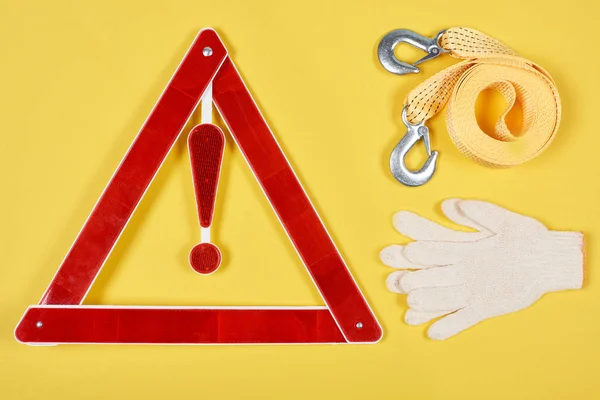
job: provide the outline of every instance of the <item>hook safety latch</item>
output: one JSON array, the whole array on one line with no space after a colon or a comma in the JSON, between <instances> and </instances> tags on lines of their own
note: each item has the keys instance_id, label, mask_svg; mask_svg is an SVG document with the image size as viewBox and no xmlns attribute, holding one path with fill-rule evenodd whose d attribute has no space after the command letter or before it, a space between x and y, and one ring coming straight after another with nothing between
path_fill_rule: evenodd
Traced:
<instances>
[{"instance_id":1,"label":"hook safety latch","mask_svg":"<svg viewBox=\"0 0 600 400\"><path fill-rule=\"evenodd\" d=\"M434 58L449 51L442 48L439 43L442 36L445 32L445 30L440 31L434 38L428 38L410 30L402 29L392 31L385 35L379 44L378 49L378 54L379 60L383 67L390 72L401 75L412 73L419 73L420 69L416 66L426 61ZM428 54L419 60L412 64L399 60L394 54L395 47L402 42L407 43L428 53Z\"/></svg>"},{"instance_id":2,"label":"hook safety latch","mask_svg":"<svg viewBox=\"0 0 600 400\"><path fill-rule=\"evenodd\" d=\"M390 168L393 175L399 182L407 186L420 186L429 181L435 172L438 154L437 150L432 152L430 146L429 131L422 120L419 124L411 124L407 118L407 105L402 110L402 119L407 128L407 133L396 146L392 152L390 159ZM428 156L427 160L419 170L415 171L409 169L406 165L405 158L407 154L421 138L423 140Z\"/></svg>"}]
</instances>

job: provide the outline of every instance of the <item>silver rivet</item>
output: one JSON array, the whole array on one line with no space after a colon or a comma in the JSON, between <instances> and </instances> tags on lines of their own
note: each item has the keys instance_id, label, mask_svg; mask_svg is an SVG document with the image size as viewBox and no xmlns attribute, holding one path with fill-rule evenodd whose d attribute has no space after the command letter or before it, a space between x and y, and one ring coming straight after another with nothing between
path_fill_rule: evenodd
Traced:
<instances>
[{"instance_id":1,"label":"silver rivet","mask_svg":"<svg viewBox=\"0 0 600 400\"><path fill-rule=\"evenodd\" d=\"M358 322L357 324L356 322L356 328L361 329L363 326L362 322Z\"/></svg>"},{"instance_id":2,"label":"silver rivet","mask_svg":"<svg viewBox=\"0 0 600 400\"><path fill-rule=\"evenodd\" d=\"M39 328L41 328L43 324L41 323L43 322L39 321L36 323L36 327Z\"/></svg>"},{"instance_id":3,"label":"silver rivet","mask_svg":"<svg viewBox=\"0 0 600 400\"><path fill-rule=\"evenodd\" d=\"M418 133L422 135L424 135L428 133L428 128L424 126L422 126L418 128Z\"/></svg>"},{"instance_id":4,"label":"silver rivet","mask_svg":"<svg viewBox=\"0 0 600 400\"><path fill-rule=\"evenodd\" d=\"M208 47L205 47L202 52L203 55L207 57L211 56L213 53L213 52L212 48Z\"/></svg>"}]
</instances>

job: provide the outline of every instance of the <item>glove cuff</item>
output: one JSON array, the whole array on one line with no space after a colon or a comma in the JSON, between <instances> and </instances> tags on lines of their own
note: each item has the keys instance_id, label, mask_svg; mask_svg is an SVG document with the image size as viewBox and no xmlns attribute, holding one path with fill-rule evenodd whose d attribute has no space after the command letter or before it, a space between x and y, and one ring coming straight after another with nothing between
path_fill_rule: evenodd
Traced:
<instances>
[{"instance_id":1,"label":"glove cuff","mask_svg":"<svg viewBox=\"0 0 600 400\"><path fill-rule=\"evenodd\" d=\"M584 251L584 237L582 233L578 232L549 231L550 249L549 253L545 257L548 263L547 268L541 270L543 271L541 278L547 291L556 291L574 289L581 289L583 285Z\"/></svg>"}]
</instances>

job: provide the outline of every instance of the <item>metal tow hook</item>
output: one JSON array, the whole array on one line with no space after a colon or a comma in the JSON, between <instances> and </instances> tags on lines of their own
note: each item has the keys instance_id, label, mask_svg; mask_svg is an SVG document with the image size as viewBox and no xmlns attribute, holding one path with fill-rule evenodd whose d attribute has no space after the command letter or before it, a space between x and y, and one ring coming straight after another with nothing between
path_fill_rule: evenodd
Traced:
<instances>
[{"instance_id":1,"label":"metal tow hook","mask_svg":"<svg viewBox=\"0 0 600 400\"><path fill-rule=\"evenodd\" d=\"M409 186L420 186L430 180L436 169L436 163L438 155L437 151L431 151L430 144L429 131L423 121L417 124L411 124L407 119L407 105L402 110L402 119L407 128L407 132L393 150L390 159L390 168L393 175L400 183ZM421 138L423 140L427 153L429 156L423 166L417 171L410 170L406 165L405 160L406 155Z\"/></svg>"}]
</instances>

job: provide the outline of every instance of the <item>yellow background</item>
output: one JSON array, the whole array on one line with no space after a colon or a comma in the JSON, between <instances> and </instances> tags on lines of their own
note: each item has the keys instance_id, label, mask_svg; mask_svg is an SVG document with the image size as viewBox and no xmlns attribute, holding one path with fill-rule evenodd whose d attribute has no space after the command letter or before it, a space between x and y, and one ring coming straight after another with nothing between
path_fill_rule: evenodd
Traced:
<instances>
[{"instance_id":1,"label":"yellow background","mask_svg":"<svg viewBox=\"0 0 600 400\"><path fill-rule=\"evenodd\" d=\"M178 1L3 1L0 5L1 225L0 252L0 399L331 399L335 398L488 399L599 399L600 346L600 258L599 170L597 18L600 8L594 1L551 2L514 0L497 2L465 1ZM37 303L94 204L198 30L206 26L217 28L384 328L385 336L378 345L241 347L87 346L29 347L15 342L12 331L28 305ZM587 239L586 282L584 290L548 295L528 310L489 320L445 342L427 340L424 327L408 327L403 321L405 298L387 292L383 282L390 270L377 260L382 246L406 241L391 227L391 215L404 208L443 222L438 203L454 196L488 200L539 219L553 229L585 231ZM563 100L564 118L556 141L539 159L509 170L491 170L468 161L452 145L440 115L431 122L432 146L441 152L436 178L422 188L405 188L393 180L387 166L389 152L404 132L399 115L404 94L426 77L456 61L446 56L423 65L423 74L401 77L385 72L376 60L376 47L381 37L392 28L408 28L430 36L441 28L461 25L481 29L548 69L557 82ZM316 305L322 303L240 155L229 140L216 213L215 239L224 252L225 263L213 277L196 276L187 264L187 253L199 238L185 140L178 141L87 298L85 304L255 305Z\"/></svg>"}]
</instances>

